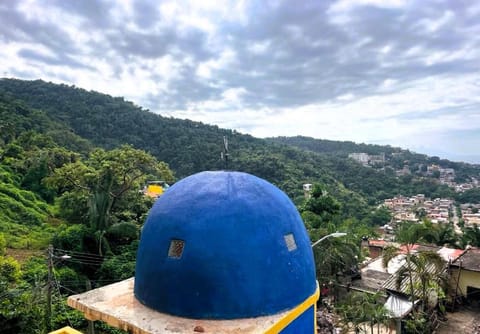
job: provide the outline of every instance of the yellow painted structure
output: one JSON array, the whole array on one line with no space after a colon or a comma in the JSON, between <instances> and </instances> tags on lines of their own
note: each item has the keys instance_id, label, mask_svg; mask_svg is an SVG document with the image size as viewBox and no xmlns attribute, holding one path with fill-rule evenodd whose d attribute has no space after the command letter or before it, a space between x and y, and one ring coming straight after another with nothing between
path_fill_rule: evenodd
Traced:
<instances>
[{"instance_id":1,"label":"yellow painted structure","mask_svg":"<svg viewBox=\"0 0 480 334\"><path fill-rule=\"evenodd\" d=\"M49 333L50 334L83 334L83 333L76 330L68 326L67 326L60 329Z\"/></svg>"},{"instance_id":2,"label":"yellow painted structure","mask_svg":"<svg viewBox=\"0 0 480 334\"><path fill-rule=\"evenodd\" d=\"M454 270L452 267L451 283L452 285L456 284L458 278L458 288L457 293L465 297L467 296L467 287L471 287L475 288L480 289L480 272L467 270L462 268L459 276L458 270L460 269L455 268ZM453 290L456 286L452 286Z\"/></svg>"},{"instance_id":3,"label":"yellow painted structure","mask_svg":"<svg viewBox=\"0 0 480 334\"><path fill-rule=\"evenodd\" d=\"M164 190L162 186L158 184L149 184L146 189L144 193L147 196L154 198L156 198L163 194Z\"/></svg>"}]
</instances>

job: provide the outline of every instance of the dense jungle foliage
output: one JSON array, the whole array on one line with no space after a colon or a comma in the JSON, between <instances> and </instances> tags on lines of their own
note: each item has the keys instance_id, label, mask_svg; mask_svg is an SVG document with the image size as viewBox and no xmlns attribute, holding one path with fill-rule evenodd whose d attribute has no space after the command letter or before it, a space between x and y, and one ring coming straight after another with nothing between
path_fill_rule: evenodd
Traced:
<instances>
[{"instance_id":1,"label":"dense jungle foliage","mask_svg":"<svg viewBox=\"0 0 480 334\"><path fill-rule=\"evenodd\" d=\"M345 157L352 152L404 154L397 159L415 161L419 164L428 161L455 168L464 179L479 175L479 167L419 155L396 148L343 142L323 141L302 137L269 139L265 140L193 121L162 117L141 108L123 99L64 85L35 81L0 79L0 327L6 333L40 333L69 324L81 329L87 326L83 317L65 305L65 295L85 291L88 285L96 287L130 277L134 274L136 250L141 227L153 201L139 192L148 180L161 180L171 183L198 171L223 169L225 165L220 156L225 135L229 141L229 169L248 172L270 181L286 192L298 206L312 239L340 230L350 231L346 240L329 240L323 245L337 249L322 259L322 276L327 279L341 270L349 269L362 257L359 241L362 237L373 234L373 228L388 221L391 215L377 205L385 198L400 194L407 195L422 193L430 197L450 197L455 195L451 189L438 183L435 179L414 176L396 177L392 171L364 167ZM45 316L47 281L46 248L53 244L52 256L54 263L52 317ZM316 184L310 200L304 200L303 183ZM462 194L464 200L480 200L476 190ZM97 323L99 331L114 333L113 329Z\"/></svg>"}]
</instances>

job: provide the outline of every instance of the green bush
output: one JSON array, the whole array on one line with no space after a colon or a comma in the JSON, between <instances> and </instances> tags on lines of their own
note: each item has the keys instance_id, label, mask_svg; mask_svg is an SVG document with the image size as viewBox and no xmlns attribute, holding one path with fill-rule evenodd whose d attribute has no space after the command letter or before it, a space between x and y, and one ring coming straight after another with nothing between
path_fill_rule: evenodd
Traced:
<instances>
[{"instance_id":1,"label":"green bush","mask_svg":"<svg viewBox=\"0 0 480 334\"><path fill-rule=\"evenodd\" d=\"M55 248L58 248L73 251L84 251L84 241L85 237L88 233L88 229L85 225L81 225L80 224L68 226L64 225L60 226L57 232L52 239L52 243Z\"/></svg>"}]
</instances>

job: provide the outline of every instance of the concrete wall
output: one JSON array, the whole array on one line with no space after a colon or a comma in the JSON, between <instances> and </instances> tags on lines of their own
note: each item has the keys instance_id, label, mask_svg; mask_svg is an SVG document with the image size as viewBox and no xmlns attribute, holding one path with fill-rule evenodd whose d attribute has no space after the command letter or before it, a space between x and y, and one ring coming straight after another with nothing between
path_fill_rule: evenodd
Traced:
<instances>
[{"instance_id":1,"label":"concrete wall","mask_svg":"<svg viewBox=\"0 0 480 334\"><path fill-rule=\"evenodd\" d=\"M462 295L462 296L466 297L467 289L468 286L480 289L480 272L469 271L462 269L460 275L457 293ZM451 285L454 290L456 286L456 282L458 275L458 269L452 269Z\"/></svg>"}]
</instances>

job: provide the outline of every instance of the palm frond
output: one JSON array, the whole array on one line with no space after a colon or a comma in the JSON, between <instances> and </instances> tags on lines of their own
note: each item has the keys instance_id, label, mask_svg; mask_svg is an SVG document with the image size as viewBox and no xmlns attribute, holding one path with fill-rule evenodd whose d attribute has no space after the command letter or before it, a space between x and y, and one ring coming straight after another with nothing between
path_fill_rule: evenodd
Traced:
<instances>
[{"instance_id":1,"label":"palm frond","mask_svg":"<svg viewBox=\"0 0 480 334\"><path fill-rule=\"evenodd\" d=\"M391 245L389 245L385 247L382 254L382 265L385 269L386 268L388 267L388 263L394 258L400 254L400 251L398 247Z\"/></svg>"}]
</instances>

